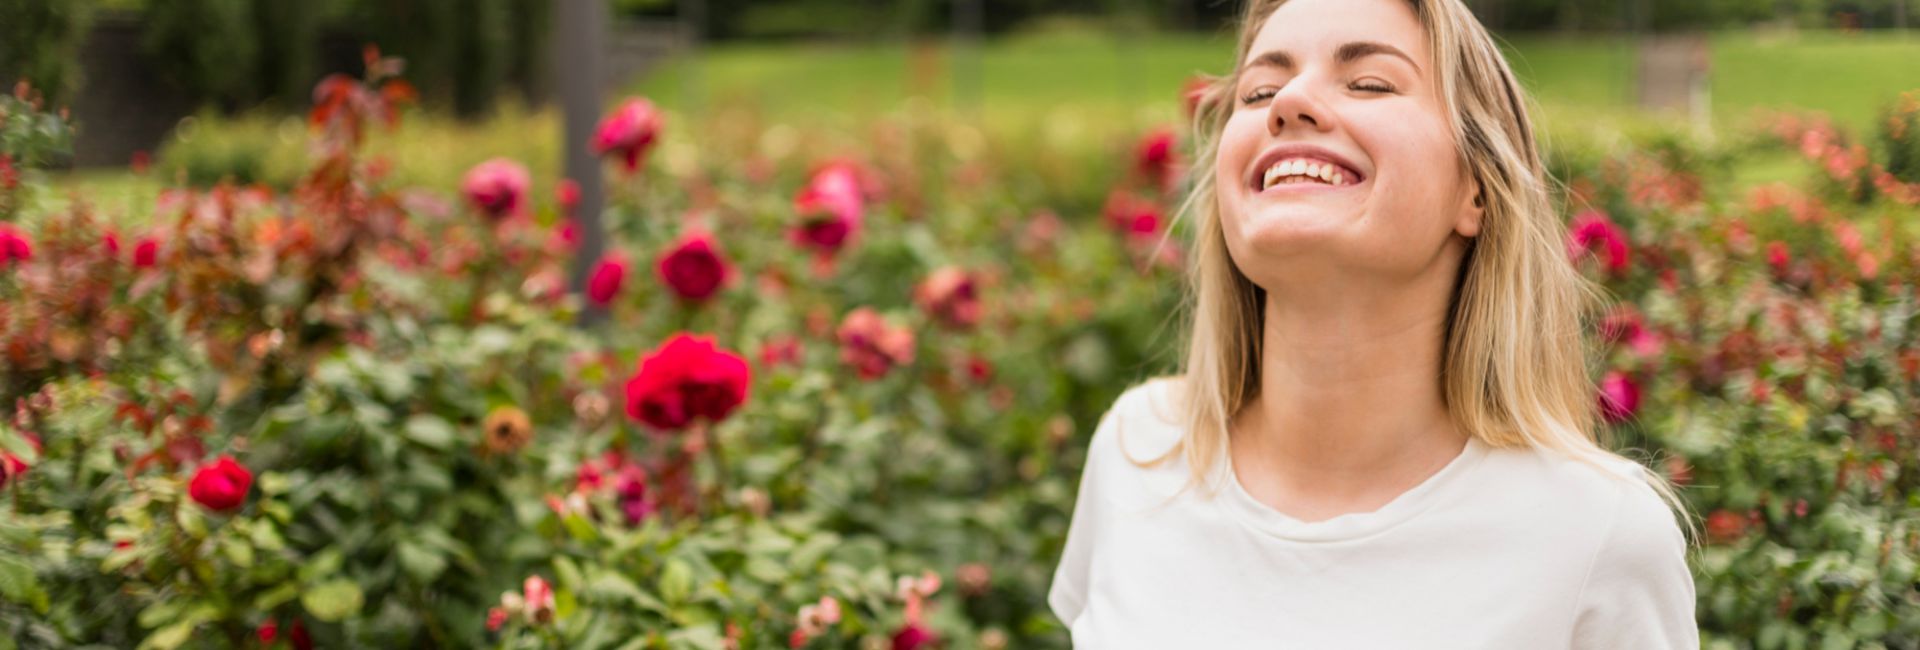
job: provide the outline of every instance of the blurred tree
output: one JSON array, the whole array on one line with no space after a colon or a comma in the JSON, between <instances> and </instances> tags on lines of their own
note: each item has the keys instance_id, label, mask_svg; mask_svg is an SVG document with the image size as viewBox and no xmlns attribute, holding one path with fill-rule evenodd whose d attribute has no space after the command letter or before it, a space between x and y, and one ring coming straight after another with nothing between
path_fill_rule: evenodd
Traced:
<instances>
[{"instance_id":1,"label":"blurred tree","mask_svg":"<svg viewBox=\"0 0 1920 650\"><path fill-rule=\"evenodd\" d=\"M253 36L258 39L259 58L255 66L258 77L257 89L261 99L275 99L293 106L304 106L316 77L315 60L322 8L321 2L285 2L278 0L252 0Z\"/></svg>"},{"instance_id":2,"label":"blurred tree","mask_svg":"<svg viewBox=\"0 0 1920 650\"><path fill-rule=\"evenodd\" d=\"M81 81L79 49L89 28L93 5L85 0L0 0L0 81L27 80L57 106L70 102Z\"/></svg>"},{"instance_id":3,"label":"blurred tree","mask_svg":"<svg viewBox=\"0 0 1920 650\"><path fill-rule=\"evenodd\" d=\"M150 4L147 9L144 44L162 75L194 97L231 110L260 98L259 76L260 52L250 0L172 0Z\"/></svg>"}]
</instances>

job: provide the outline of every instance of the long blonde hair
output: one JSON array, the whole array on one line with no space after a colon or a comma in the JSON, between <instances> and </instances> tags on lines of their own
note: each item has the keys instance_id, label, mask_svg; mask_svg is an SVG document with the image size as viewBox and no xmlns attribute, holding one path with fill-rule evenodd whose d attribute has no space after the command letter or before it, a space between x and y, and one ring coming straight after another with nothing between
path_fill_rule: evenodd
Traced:
<instances>
[{"instance_id":1,"label":"long blonde hair","mask_svg":"<svg viewBox=\"0 0 1920 650\"><path fill-rule=\"evenodd\" d=\"M1565 224L1556 211L1549 176L1536 143L1525 94L1488 32L1459 0L1408 0L1425 31L1433 60L1441 71L1439 89L1463 166L1481 183L1484 211L1478 235L1469 241L1449 309L1441 371L1443 397L1454 424L1491 447L1550 449L1614 475L1605 465L1624 458L1597 441L1599 406L1589 368L1599 351L1584 328L1608 301L1603 290L1567 262ZM1266 19L1286 0L1249 0L1240 22L1233 74L1212 78L1202 92L1190 126L1196 147L1190 190L1178 210L1179 219L1196 219L1185 309L1189 312L1180 406L1187 432L1181 443L1156 458L1135 462L1156 465L1184 452L1194 486L1208 475L1224 449L1231 417L1259 393L1265 293L1232 263L1220 222L1214 161L1241 64ZM1683 522L1695 545L1699 535L1684 501L1661 472L1640 473Z\"/></svg>"}]
</instances>

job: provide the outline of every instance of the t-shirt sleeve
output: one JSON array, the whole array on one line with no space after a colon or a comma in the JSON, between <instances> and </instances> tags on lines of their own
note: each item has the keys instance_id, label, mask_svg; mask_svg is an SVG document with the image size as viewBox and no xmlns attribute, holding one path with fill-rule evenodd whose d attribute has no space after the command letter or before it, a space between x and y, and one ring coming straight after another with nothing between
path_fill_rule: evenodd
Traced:
<instances>
[{"instance_id":1,"label":"t-shirt sleeve","mask_svg":"<svg viewBox=\"0 0 1920 650\"><path fill-rule=\"evenodd\" d=\"M1110 409L1102 418L1093 435L1080 480L1062 555L1054 573L1047 600L1049 607L1062 624L1070 628L1085 608L1089 587L1092 546L1098 529L1099 481L1098 451L1111 435L1117 409Z\"/></svg>"},{"instance_id":2,"label":"t-shirt sleeve","mask_svg":"<svg viewBox=\"0 0 1920 650\"><path fill-rule=\"evenodd\" d=\"M1606 538L1596 554L1578 603L1571 647L1577 650L1629 648L1652 650L1699 649L1699 639L1695 613L1696 598L1695 585L1686 560L1686 545L1676 518L1650 486L1635 484L1626 487Z\"/></svg>"}]
</instances>

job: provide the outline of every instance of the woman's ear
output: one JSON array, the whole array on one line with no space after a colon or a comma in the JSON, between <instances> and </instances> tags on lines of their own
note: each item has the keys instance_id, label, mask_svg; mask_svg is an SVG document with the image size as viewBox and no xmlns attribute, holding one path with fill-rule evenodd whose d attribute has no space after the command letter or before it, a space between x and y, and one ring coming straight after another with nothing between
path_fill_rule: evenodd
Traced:
<instances>
[{"instance_id":1,"label":"woman's ear","mask_svg":"<svg viewBox=\"0 0 1920 650\"><path fill-rule=\"evenodd\" d=\"M1485 210L1485 199L1484 192L1477 178L1469 177L1470 192L1463 193L1463 201L1458 212L1459 216L1454 228L1457 233L1463 237L1472 238L1478 235Z\"/></svg>"}]
</instances>

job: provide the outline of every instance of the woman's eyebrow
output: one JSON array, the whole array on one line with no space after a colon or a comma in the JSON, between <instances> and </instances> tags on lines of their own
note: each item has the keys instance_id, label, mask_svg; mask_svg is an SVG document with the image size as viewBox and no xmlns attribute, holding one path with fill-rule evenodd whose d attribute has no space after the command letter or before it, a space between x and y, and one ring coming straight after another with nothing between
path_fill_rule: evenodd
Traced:
<instances>
[{"instance_id":1,"label":"woman's eyebrow","mask_svg":"<svg viewBox=\"0 0 1920 650\"><path fill-rule=\"evenodd\" d=\"M1336 62L1343 63L1354 61L1366 56L1380 54L1396 56L1404 60L1418 72L1421 68L1411 57L1399 49L1387 44L1373 41L1360 41L1343 44L1336 52L1335 57Z\"/></svg>"},{"instance_id":2,"label":"woman's eyebrow","mask_svg":"<svg viewBox=\"0 0 1920 650\"><path fill-rule=\"evenodd\" d=\"M1373 41L1356 41L1343 44L1336 49L1334 59L1337 64L1345 64L1367 56L1381 54L1399 57L1414 67L1417 72L1421 68L1405 53L1399 49L1387 44ZM1248 63L1246 67L1267 66L1291 69L1296 66L1291 54L1283 50L1271 50L1260 55Z\"/></svg>"}]
</instances>

